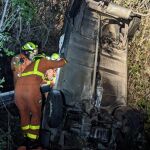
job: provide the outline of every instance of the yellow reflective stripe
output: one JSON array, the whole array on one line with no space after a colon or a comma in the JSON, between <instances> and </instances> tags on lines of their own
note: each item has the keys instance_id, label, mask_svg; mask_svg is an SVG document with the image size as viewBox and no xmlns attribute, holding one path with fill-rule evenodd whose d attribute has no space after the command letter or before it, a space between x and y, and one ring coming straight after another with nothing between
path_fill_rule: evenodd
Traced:
<instances>
[{"instance_id":1,"label":"yellow reflective stripe","mask_svg":"<svg viewBox=\"0 0 150 150\"><path fill-rule=\"evenodd\" d=\"M38 71L38 68L40 60L39 58L35 63L34 70L34 74L41 76L43 78L44 78L44 74L43 73Z\"/></svg>"},{"instance_id":2,"label":"yellow reflective stripe","mask_svg":"<svg viewBox=\"0 0 150 150\"><path fill-rule=\"evenodd\" d=\"M30 126L31 125L25 125L27 126L22 126L21 129L24 130L28 130Z\"/></svg>"},{"instance_id":3,"label":"yellow reflective stripe","mask_svg":"<svg viewBox=\"0 0 150 150\"><path fill-rule=\"evenodd\" d=\"M30 72L22 73L21 76L26 76L34 74L34 72L32 71L28 71Z\"/></svg>"},{"instance_id":4,"label":"yellow reflective stripe","mask_svg":"<svg viewBox=\"0 0 150 150\"><path fill-rule=\"evenodd\" d=\"M40 60L39 58L35 63L34 69L35 70L24 73L22 73L21 76L35 75L41 76L43 80L44 76L44 73L43 73L39 71L38 72L38 68Z\"/></svg>"},{"instance_id":5,"label":"yellow reflective stripe","mask_svg":"<svg viewBox=\"0 0 150 150\"><path fill-rule=\"evenodd\" d=\"M38 139L38 135L29 133L27 133L27 137L29 137L31 139Z\"/></svg>"},{"instance_id":6,"label":"yellow reflective stripe","mask_svg":"<svg viewBox=\"0 0 150 150\"><path fill-rule=\"evenodd\" d=\"M57 76L53 77L53 81L55 84L56 80L56 77Z\"/></svg>"},{"instance_id":7,"label":"yellow reflective stripe","mask_svg":"<svg viewBox=\"0 0 150 150\"><path fill-rule=\"evenodd\" d=\"M43 78L44 78L44 74L42 72L36 71L32 74L34 74L40 76Z\"/></svg>"},{"instance_id":8,"label":"yellow reflective stripe","mask_svg":"<svg viewBox=\"0 0 150 150\"><path fill-rule=\"evenodd\" d=\"M39 130L40 129L40 125L30 125L30 129L33 130Z\"/></svg>"},{"instance_id":9,"label":"yellow reflective stripe","mask_svg":"<svg viewBox=\"0 0 150 150\"><path fill-rule=\"evenodd\" d=\"M46 81L47 84L50 85L51 81Z\"/></svg>"},{"instance_id":10,"label":"yellow reflective stripe","mask_svg":"<svg viewBox=\"0 0 150 150\"><path fill-rule=\"evenodd\" d=\"M35 63L34 70L34 72L37 72L38 70L38 68L40 60L39 58Z\"/></svg>"},{"instance_id":11,"label":"yellow reflective stripe","mask_svg":"<svg viewBox=\"0 0 150 150\"><path fill-rule=\"evenodd\" d=\"M43 78L44 78L44 74L38 71L37 72L31 71L30 72L22 73L21 76L36 75L41 76Z\"/></svg>"},{"instance_id":12,"label":"yellow reflective stripe","mask_svg":"<svg viewBox=\"0 0 150 150\"><path fill-rule=\"evenodd\" d=\"M56 77L52 77L51 80L48 80L44 79L45 83L46 82L49 86L53 80L54 84L55 84L56 80Z\"/></svg>"}]
</instances>

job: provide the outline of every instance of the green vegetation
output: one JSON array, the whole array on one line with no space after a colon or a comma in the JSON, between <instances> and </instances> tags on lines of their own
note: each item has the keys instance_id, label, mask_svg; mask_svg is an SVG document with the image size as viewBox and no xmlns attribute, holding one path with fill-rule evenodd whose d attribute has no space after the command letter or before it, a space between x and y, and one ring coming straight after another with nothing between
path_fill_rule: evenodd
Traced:
<instances>
[{"instance_id":1,"label":"green vegetation","mask_svg":"<svg viewBox=\"0 0 150 150\"><path fill-rule=\"evenodd\" d=\"M16 38L19 42L19 38L22 31L22 25L23 23L26 24L30 23L33 19L34 17L35 19L36 10L32 1L24 0L5 0L7 1L3 1L3 5L1 7L1 11L0 30L0 57L6 56L7 57L11 57L15 55L15 51L11 49L11 43L15 43L16 42ZM1 78L3 78L3 79L0 80L0 88L4 87L1 85L5 82L4 81L4 77L0 77ZM18 36L16 37L12 36L14 31L18 33Z\"/></svg>"},{"instance_id":2,"label":"green vegetation","mask_svg":"<svg viewBox=\"0 0 150 150\"><path fill-rule=\"evenodd\" d=\"M150 138L150 88L150 17L148 16L146 17L142 17L141 22L140 28L133 39L129 44L128 61L128 104L132 106L138 107L139 109L143 109L144 111L147 115L147 120L145 124L145 130L149 138ZM127 1L119 0L115 0L115 2L119 3L127 7L132 8L133 11L145 13L150 13L150 4L149 0L125 0Z\"/></svg>"},{"instance_id":3,"label":"green vegetation","mask_svg":"<svg viewBox=\"0 0 150 150\"><path fill-rule=\"evenodd\" d=\"M0 49L2 53L2 51L8 56L14 56L15 52L11 51L8 47L7 49L7 44L10 40L11 42L11 37L9 33L7 32L1 32L0 35Z\"/></svg>"},{"instance_id":4,"label":"green vegetation","mask_svg":"<svg viewBox=\"0 0 150 150\"><path fill-rule=\"evenodd\" d=\"M55 1L49 0L45 1L37 0L2 0L0 7L1 12L0 17L1 15L0 24L0 57L6 58L9 62L12 57L12 56L21 51L21 46L28 41L32 41L37 44L39 45L41 51L43 51L48 55L49 55L54 51L58 50L58 42L62 29L64 17L64 13L65 13L68 0ZM12 78L7 76L7 74L2 73L4 74L0 75L1 80L4 76L6 81L8 81L8 78ZM2 72L7 72L5 67L1 65L3 64L0 64L0 68L4 67L2 70L6 70ZM6 83L2 82L5 84L4 89L7 86Z\"/></svg>"},{"instance_id":5,"label":"green vegetation","mask_svg":"<svg viewBox=\"0 0 150 150\"><path fill-rule=\"evenodd\" d=\"M24 23L26 24L32 21L33 18L35 18L36 11L32 2L33 1L23 0L7 0L6 3L3 3L1 16L0 29L0 47L1 51L4 50L7 52L9 51L8 46L9 48L9 43L13 41L13 38L12 33L13 33L12 29L17 32L17 29L20 35L21 33L22 27L22 23ZM19 23L19 27L18 25Z\"/></svg>"},{"instance_id":6,"label":"green vegetation","mask_svg":"<svg viewBox=\"0 0 150 150\"><path fill-rule=\"evenodd\" d=\"M36 14L36 7L34 5L32 0L28 1L30 0L11 0L12 4L12 9L19 11L19 17L20 17L25 21L29 22L33 20L35 18Z\"/></svg>"}]
</instances>

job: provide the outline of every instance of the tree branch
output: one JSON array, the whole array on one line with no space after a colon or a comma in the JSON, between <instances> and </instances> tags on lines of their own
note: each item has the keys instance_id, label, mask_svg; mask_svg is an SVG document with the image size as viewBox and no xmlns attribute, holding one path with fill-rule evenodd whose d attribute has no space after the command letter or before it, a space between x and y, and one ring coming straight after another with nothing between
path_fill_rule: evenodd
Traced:
<instances>
[{"instance_id":1,"label":"tree branch","mask_svg":"<svg viewBox=\"0 0 150 150\"><path fill-rule=\"evenodd\" d=\"M2 30L2 24L3 26L4 19L6 12L9 0L6 0L5 7L4 5L4 9L0 23L0 33Z\"/></svg>"}]
</instances>

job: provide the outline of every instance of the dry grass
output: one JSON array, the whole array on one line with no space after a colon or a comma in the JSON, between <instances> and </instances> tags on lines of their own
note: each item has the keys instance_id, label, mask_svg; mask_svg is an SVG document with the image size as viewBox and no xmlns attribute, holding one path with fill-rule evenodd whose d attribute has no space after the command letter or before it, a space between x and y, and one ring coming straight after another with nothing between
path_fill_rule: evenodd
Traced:
<instances>
[{"instance_id":1,"label":"dry grass","mask_svg":"<svg viewBox=\"0 0 150 150\"><path fill-rule=\"evenodd\" d=\"M147 116L147 120L145 123L145 132L149 140L150 138L150 88L150 17L148 16L146 17L142 17L140 26L139 30L135 35L134 39L129 43L128 56L128 104L132 106L137 106L135 107L141 108L146 112ZM126 0L125 2L122 0L116 0L117 2L129 7L136 11L144 13L150 13L150 4L149 0Z\"/></svg>"},{"instance_id":2,"label":"dry grass","mask_svg":"<svg viewBox=\"0 0 150 150\"><path fill-rule=\"evenodd\" d=\"M138 105L141 101L145 103L149 104L150 96L150 18L149 16L147 17L142 17L140 28L139 30L136 34L133 40L129 43L128 62L128 101L130 105ZM149 0L125 0L127 1L119 0L115 0L115 2L130 8L136 11L144 13L149 13L150 11L150 4Z\"/></svg>"}]
</instances>

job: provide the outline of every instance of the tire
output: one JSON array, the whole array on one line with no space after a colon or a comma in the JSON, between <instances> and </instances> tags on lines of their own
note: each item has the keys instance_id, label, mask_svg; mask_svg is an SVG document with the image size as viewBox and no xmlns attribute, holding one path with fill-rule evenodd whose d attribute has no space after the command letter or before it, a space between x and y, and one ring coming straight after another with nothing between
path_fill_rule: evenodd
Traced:
<instances>
[{"instance_id":1,"label":"tire","mask_svg":"<svg viewBox=\"0 0 150 150\"><path fill-rule=\"evenodd\" d=\"M139 17L133 17L129 24L129 28L128 35L129 40L133 40L132 39L134 36L136 32L139 28L140 22L141 22L141 18Z\"/></svg>"},{"instance_id":2,"label":"tire","mask_svg":"<svg viewBox=\"0 0 150 150\"><path fill-rule=\"evenodd\" d=\"M122 127L117 137L117 145L118 149L124 150L128 149L130 150L134 149L139 150L141 146L142 148L144 144L142 139L145 137L143 137L144 129L144 122L143 117L140 111L136 109L131 108L131 107L124 106L119 108L114 112L114 115L115 119L116 119L122 123Z\"/></svg>"},{"instance_id":3,"label":"tire","mask_svg":"<svg viewBox=\"0 0 150 150\"><path fill-rule=\"evenodd\" d=\"M47 148L47 150L50 146L51 140L50 142L51 138L51 132L50 132L46 130L41 130L40 133L40 141L43 148Z\"/></svg>"},{"instance_id":4,"label":"tire","mask_svg":"<svg viewBox=\"0 0 150 150\"><path fill-rule=\"evenodd\" d=\"M43 120L42 125L43 123L42 127L43 126L42 128L57 128L61 123L63 119L63 113L64 115L63 106L63 98L61 93L59 92L61 91L55 90L51 90L53 91L49 92L44 108L43 115Z\"/></svg>"}]
</instances>

